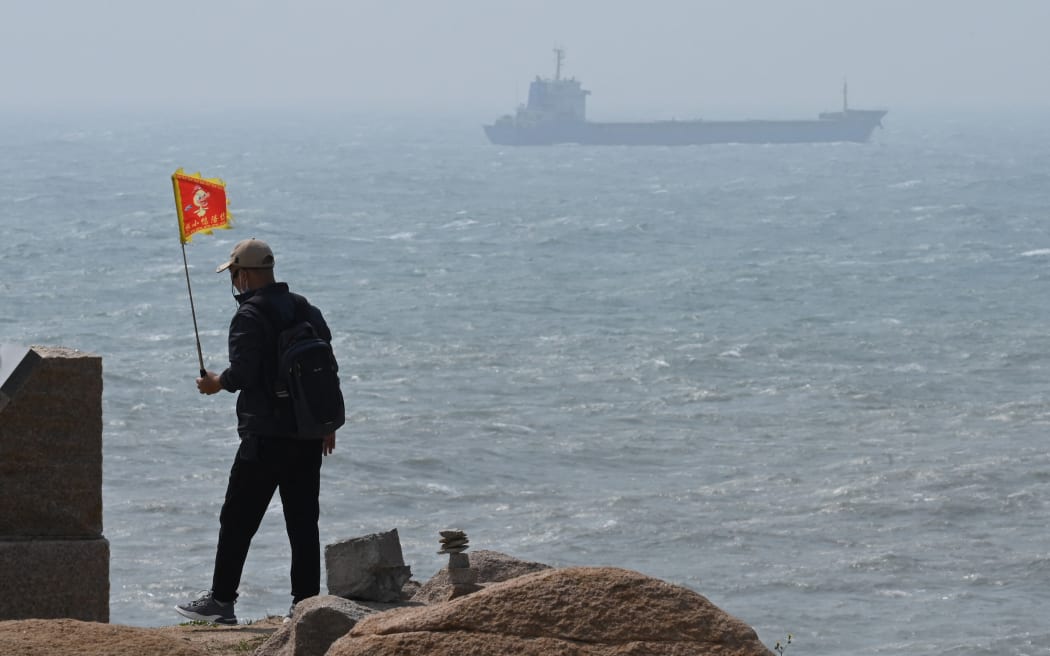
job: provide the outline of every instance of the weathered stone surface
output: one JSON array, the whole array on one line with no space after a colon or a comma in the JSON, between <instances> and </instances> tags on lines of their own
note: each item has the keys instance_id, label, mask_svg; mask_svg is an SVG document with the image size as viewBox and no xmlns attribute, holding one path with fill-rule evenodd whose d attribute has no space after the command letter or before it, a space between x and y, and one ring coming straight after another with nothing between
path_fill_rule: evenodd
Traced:
<instances>
[{"instance_id":1,"label":"weathered stone surface","mask_svg":"<svg viewBox=\"0 0 1050 656\"><path fill-rule=\"evenodd\" d=\"M0 654L15 656L79 656L94 655L117 656L207 656L208 652L177 638L159 634L156 630L65 619L61 620L36 620L0 621Z\"/></svg>"},{"instance_id":2,"label":"weathered stone surface","mask_svg":"<svg viewBox=\"0 0 1050 656\"><path fill-rule=\"evenodd\" d=\"M548 656L552 654L579 656L685 656L772 656L751 628L691 590L626 570L614 568L572 568L543 571L492 585L472 595L448 602L415 608L399 609L365 618L329 649L328 656L493 655Z\"/></svg>"},{"instance_id":3,"label":"weathered stone surface","mask_svg":"<svg viewBox=\"0 0 1050 656\"><path fill-rule=\"evenodd\" d=\"M33 347L0 387L0 537L63 537L94 538L102 535L102 379L101 358L69 349Z\"/></svg>"},{"instance_id":4,"label":"weathered stone surface","mask_svg":"<svg viewBox=\"0 0 1050 656\"><path fill-rule=\"evenodd\" d=\"M327 585L329 593L349 599L365 600L383 602L395 602L401 600L401 588L411 578L411 569L405 566L397 529L388 532L372 534L327 545L324 550L327 575Z\"/></svg>"},{"instance_id":5,"label":"weathered stone surface","mask_svg":"<svg viewBox=\"0 0 1050 656\"><path fill-rule=\"evenodd\" d=\"M48 539L22 540L0 540L0 619L65 618L99 622L109 622L109 542L104 538L70 540Z\"/></svg>"},{"instance_id":6,"label":"weathered stone surface","mask_svg":"<svg viewBox=\"0 0 1050 656\"><path fill-rule=\"evenodd\" d=\"M446 570L450 581L453 585L464 584L473 584L477 582L478 575L476 570L469 568L451 568Z\"/></svg>"},{"instance_id":7,"label":"weathered stone surface","mask_svg":"<svg viewBox=\"0 0 1050 656\"><path fill-rule=\"evenodd\" d=\"M400 601L404 602L421 603L423 602L412 602L412 598L420 589L422 585L419 581L414 580L410 580L405 583L402 588Z\"/></svg>"},{"instance_id":8,"label":"weathered stone surface","mask_svg":"<svg viewBox=\"0 0 1050 656\"><path fill-rule=\"evenodd\" d=\"M451 600L460 597L475 593L484 587L471 583L456 583L452 585L452 590L447 600Z\"/></svg>"},{"instance_id":9,"label":"weathered stone surface","mask_svg":"<svg viewBox=\"0 0 1050 656\"><path fill-rule=\"evenodd\" d=\"M323 595L304 600L297 604L291 621L276 632L254 652L252 656L324 656L333 642L350 631L359 620L377 611L335 595Z\"/></svg>"},{"instance_id":10,"label":"weathered stone surface","mask_svg":"<svg viewBox=\"0 0 1050 656\"><path fill-rule=\"evenodd\" d=\"M505 581L523 575L551 568L546 564L521 560L499 552L488 550L478 550L470 554L468 564L477 574L476 583L483 584ZM431 604L448 600L453 595L453 584L450 579L448 569L442 569L421 586L420 590L412 597L413 601ZM450 566L456 556L456 554L450 557ZM467 557L464 553L462 557Z\"/></svg>"}]
</instances>

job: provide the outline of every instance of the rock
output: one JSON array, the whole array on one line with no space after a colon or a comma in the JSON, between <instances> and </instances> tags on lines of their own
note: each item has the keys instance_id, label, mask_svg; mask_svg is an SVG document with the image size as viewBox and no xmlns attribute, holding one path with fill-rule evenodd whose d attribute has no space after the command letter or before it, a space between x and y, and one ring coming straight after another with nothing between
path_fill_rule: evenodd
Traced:
<instances>
[{"instance_id":1,"label":"rock","mask_svg":"<svg viewBox=\"0 0 1050 656\"><path fill-rule=\"evenodd\" d=\"M440 554L460 554L468 548L469 541L465 532L459 529L448 529L439 532L441 539L440 538L441 549L437 552Z\"/></svg>"},{"instance_id":2,"label":"rock","mask_svg":"<svg viewBox=\"0 0 1050 656\"><path fill-rule=\"evenodd\" d=\"M98 654L108 656L207 656L207 652L177 638L159 634L156 630L68 619L34 620L0 621L0 654L26 656L81 656Z\"/></svg>"},{"instance_id":3,"label":"rock","mask_svg":"<svg viewBox=\"0 0 1050 656\"><path fill-rule=\"evenodd\" d=\"M36 539L14 540L0 539L0 620L60 618L76 619L92 622L109 622L109 576L110 548L108 540L102 537L94 539Z\"/></svg>"},{"instance_id":4,"label":"rock","mask_svg":"<svg viewBox=\"0 0 1050 656\"><path fill-rule=\"evenodd\" d=\"M102 358L70 349L37 346L26 352L19 363L0 384L0 592L0 620L63 618L97 622L109 621L109 544L102 534Z\"/></svg>"},{"instance_id":5,"label":"rock","mask_svg":"<svg viewBox=\"0 0 1050 656\"><path fill-rule=\"evenodd\" d=\"M33 347L0 388L0 538L40 537L89 539L102 537L102 363L100 357L65 348Z\"/></svg>"},{"instance_id":6,"label":"rock","mask_svg":"<svg viewBox=\"0 0 1050 656\"><path fill-rule=\"evenodd\" d=\"M421 589L422 585L419 581L413 580L408 580L402 587L400 601L407 602L411 601L415 594Z\"/></svg>"},{"instance_id":7,"label":"rock","mask_svg":"<svg viewBox=\"0 0 1050 656\"><path fill-rule=\"evenodd\" d=\"M252 656L324 656L333 642L351 630L359 620L377 611L335 595L324 595L305 599L297 604L291 621L285 624L254 652Z\"/></svg>"},{"instance_id":8,"label":"rock","mask_svg":"<svg viewBox=\"0 0 1050 656\"><path fill-rule=\"evenodd\" d=\"M411 578L411 569L405 565L397 529L384 533L378 533L326 545L324 552L327 574L327 586L330 594L350 599L384 602L400 602L402 586Z\"/></svg>"},{"instance_id":9,"label":"rock","mask_svg":"<svg viewBox=\"0 0 1050 656\"><path fill-rule=\"evenodd\" d=\"M451 568L446 570L450 581L453 585L466 584L473 584L477 582L478 575L476 570L468 567L469 568Z\"/></svg>"},{"instance_id":10,"label":"rock","mask_svg":"<svg viewBox=\"0 0 1050 656\"><path fill-rule=\"evenodd\" d=\"M468 595L483 589L483 586L480 586L473 583L454 583L451 591L446 600L447 601L460 597Z\"/></svg>"},{"instance_id":11,"label":"rock","mask_svg":"<svg viewBox=\"0 0 1050 656\"><path fill-rule=\"evenodd\" d=\"M483 584L505 581L526 574L551 568L544 564L521 560L499 552L487 550L477 550L470 555L468 564L477 574L476 583ZM449 576L449 570L443 568L424 584L411 600L428 604L447 601L453 593L453 584ZM454 558L450 555L450 565Z\"/></svg>"},{"instance_id":12,"label":"rock","mask_svg":"<svg viewBox=\"0 0 1050 656\"><path fill-rule=\"evenodd\" d=\"M586 656L771 656L753 629L691 590L627 570L612 568L570 568L547 570L491 585L472 595L448 602L415 608L402 608L366 618L331 646L327 656L451 656L455 655Z\"/></svg>"},{"instance_id":13,"label":"rock","mask_svg":"<svg viewBox=\"0 0 1050 656\"><path fill-rule=\"evenodd\" d=\"M470 565L478 571L479 582L489 583L505 581L519 576L552 568L548 565L536 562L522 560L499 552L488 550L479 550L472 553L470 557Z\"/></svg>"},{"instance_id":14,"label":"rock","mask_svg":"<svg viewBox=\"0 0 1050 656\"><path fill-rule=\"evenodd\" d=\"M440 555L451 554L459 554L466 550L469 547L466 545L460 545L462 546L450 547L444 547L436 553Z\"/></svg>"}]
</instances>

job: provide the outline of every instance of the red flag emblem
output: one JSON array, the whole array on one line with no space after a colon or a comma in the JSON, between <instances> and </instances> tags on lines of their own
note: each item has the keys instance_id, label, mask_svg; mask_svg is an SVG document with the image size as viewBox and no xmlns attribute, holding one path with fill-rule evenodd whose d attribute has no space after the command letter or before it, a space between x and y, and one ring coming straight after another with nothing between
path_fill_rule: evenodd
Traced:
<instances>
[{"instance_id":1,"label":"red flag emblem","mask_svg":"<svg viewBox=\"0 0 1050 656\"><path fill-rule=\"evenodd\" d=\"M190 242L193 235L199 232L210 234L213 229L229 229L231 216L229 215L224 181L216 178L205 179L199 174L185 174L180 167L172 176L176 204L180 230L180 239L183 244Z\"/></svg>"}]
</instances>

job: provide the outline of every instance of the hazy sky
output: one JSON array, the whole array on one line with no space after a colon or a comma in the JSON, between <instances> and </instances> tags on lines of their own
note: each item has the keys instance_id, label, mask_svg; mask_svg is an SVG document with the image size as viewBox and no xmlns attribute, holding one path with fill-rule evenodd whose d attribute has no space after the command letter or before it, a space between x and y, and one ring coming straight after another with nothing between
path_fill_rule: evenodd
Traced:
<instances>
[{"instance_id":1,"label":"hazy sky","mask_svg":"<svg viewBox=\"0 0 1050 656\"><path fill-rule=\"evenodd\" d=\"M567 49L566 70L593 92L588 106L593 119L651 114L659 117L708 115L813 112L837 106L843 77L849 80L851 105L923 110L1050 109L1050 0L534 0L515 2L495 0L228 0L161 2L149 0L0 0L1 109L131 107L182 109L240 107L321 107L337 110L461 111L470 115L509 111L526 96L528 82L537 74L553 74L555 43Z\"/></svg>"}]
</instances>

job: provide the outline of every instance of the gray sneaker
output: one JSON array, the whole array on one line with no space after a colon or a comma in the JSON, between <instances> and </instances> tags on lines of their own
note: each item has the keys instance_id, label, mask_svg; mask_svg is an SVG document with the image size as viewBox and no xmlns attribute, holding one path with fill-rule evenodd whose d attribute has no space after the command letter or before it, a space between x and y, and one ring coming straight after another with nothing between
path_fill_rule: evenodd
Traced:
<instances>
[{"instance_id":1,"label":"gray sneaker","mask_svg":"<svg viewBox=\"0 0 1050 656\"><path fill-rule=\"evenodd\" d=\"M292 603L283 619L283 623L290 623L293 617L296 605L295 603Z\"/></svg>"},{"instance_id":2,"label":"gray sneaker","mask_svg":"<svg viewBox=\"0 0 1050 656\"><path fill-rule=\"evenodd\" d=\"M187 603L175 606L175 610L181 615L192 620L228 625L237 625L237 619L234 612L234 602L221 602L214 599L210 591L204 593L197 599Z\"/></svg>"}]
</instances>

